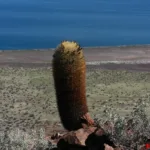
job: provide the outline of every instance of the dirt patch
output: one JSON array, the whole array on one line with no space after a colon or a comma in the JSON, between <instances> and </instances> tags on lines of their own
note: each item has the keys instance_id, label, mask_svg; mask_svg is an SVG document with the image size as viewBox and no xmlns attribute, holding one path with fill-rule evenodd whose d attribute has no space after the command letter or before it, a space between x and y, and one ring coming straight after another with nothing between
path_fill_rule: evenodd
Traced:
<instances>
[{"instance_id":1,"label":"dirt patch","mask_svg":"<svg viewBox=\"0 0 150 150\"><path fill-rule=\"evenodd\" d=\"M143 61L147 62L150 61L150 46L123 46L121 47L104 47L84 48L84 53L86 61L86 62L101 61ZM34 68L47 67L51 67L52 56L54 52L52 48L47 50L32 50L8 51L10 50L2 51L0 53L0 67L17 67ZM99 68L106 69L123 69L130 70L145 71L149 71L150 69L150 62L146 64L116 64L112 63L106 64L96 65L87 65L88 70L89 69L101 69Z\"/></svg>"}]
</instances>

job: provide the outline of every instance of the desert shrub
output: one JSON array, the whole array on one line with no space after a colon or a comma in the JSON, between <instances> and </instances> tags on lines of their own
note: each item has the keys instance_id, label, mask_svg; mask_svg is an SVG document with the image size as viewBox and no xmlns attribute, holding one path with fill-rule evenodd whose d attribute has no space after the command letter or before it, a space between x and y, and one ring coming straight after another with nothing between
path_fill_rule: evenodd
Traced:
<instances>
[{"instance_id":1,"label":"desert shrub","mask_svg":"<svg viewBox=\"0 0 150 150\"><path fill-rule=\"evenodd\" d=\"M39 131L33 130L29 133L22 131L18 129L12 131L8 131L2 132L0 134L0 149L3 150L46 150L51 149L55 147L55 145L53 145L45 139L45 134L44 129L41 128Z\"/></svg>"},{"instance_id":2,"label":"desert shrub","mask_svg":"<svg viewBox=\"0 0 150 150\"><path fill-rule=\"evenodd\" d=\"M110 107L106 107L103 112L103 118L106 118L104 119L100 119L96 118L95 120L99 126L103 127L105 131L116 145L120 145L126 149L130 149L138 150L140 146L144 144L149 138L150 140L150 122L147 115L146 116L145 108L146 102L143 100L139 99L134 108L132 112L124 117L120 117L120 115L115 113L115 111L114 109Z\"/></svg>"}]
</instances>

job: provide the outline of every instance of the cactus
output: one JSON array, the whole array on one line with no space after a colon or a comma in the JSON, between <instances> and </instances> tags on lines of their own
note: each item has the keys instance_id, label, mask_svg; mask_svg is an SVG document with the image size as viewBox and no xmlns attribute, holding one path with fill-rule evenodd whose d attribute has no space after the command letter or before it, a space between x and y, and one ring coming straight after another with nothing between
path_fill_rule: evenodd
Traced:
<instances>
[{"instance_id":1,"label":"cactus","mask_svg":"<svg viewBox=\"0 0 150 150\"><path fill-rule=\"evenodd\" d=\"M84 57L82 49L76 42L63 41L56 49L54 54L52 63L53 67L53 71L54 83L56 91L57 104L59 112L60 117L63 125L67 130L74 130L78 129L82 127L83 120L87 122L88 124L92 124L93 122L88 113L88 109L86 99L86 93L85 89L86 83L85 84L86 70L86 66Z\"/></svg>"}]
</instances>

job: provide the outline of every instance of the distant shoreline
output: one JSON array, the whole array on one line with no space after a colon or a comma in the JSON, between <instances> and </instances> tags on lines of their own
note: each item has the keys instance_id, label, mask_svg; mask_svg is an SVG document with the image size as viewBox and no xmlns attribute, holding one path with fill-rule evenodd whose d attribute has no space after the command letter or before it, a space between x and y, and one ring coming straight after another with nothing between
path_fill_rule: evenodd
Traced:
<instances>
[{"instance_id":1,"label":"distant shoreline","mask_svg":"<svg viewBox=\"0 0 150 150\"><path fill-rule=\"evenodd\" d=\"M91 46L87 47L82 47L81 45L82 48L86 50L87 49L103 49L118 48L150 48L150 44L143 44L145 45L138 44L140 45L137 44L135 45L123 45L109 46L93 46L89 47ZM35 48L31 49L7 49L9 50L0 49L0 52L5 52L10 51L8 52L13 51L11 52L18 51L44 51L55 50L55 48Z\"/></svg>"},{"instance_id":2,"label":"distant shoreline","mask_svg":"<svg viewBox=\"0 0 150 150\"><path fill-rule=\"evenodd\" d=\"M142 71L146 71L150 72L150 45L138 45L130 46L132 45L128 46L117 46L97 47L83 47L84 54L87 66L87 68L91 70L94 69L106 69L115 70L120 69L129 70ZM55 49L40 49L38 50L11 50L1 51L0 54L0 67L15 67L32 68L36 68L51 67L52 58L54 52L53 50Z\"/></svg>"}]
</instances>

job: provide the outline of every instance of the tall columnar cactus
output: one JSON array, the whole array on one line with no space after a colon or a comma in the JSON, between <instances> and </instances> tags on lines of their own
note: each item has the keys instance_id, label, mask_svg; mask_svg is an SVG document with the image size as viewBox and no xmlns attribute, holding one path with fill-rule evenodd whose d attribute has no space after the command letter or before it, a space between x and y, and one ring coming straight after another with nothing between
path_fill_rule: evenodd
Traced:
<instances>
[{"instance_id":1,"label":"tall columnar cactus","mask_svg":"<svg viewBox=\"0 0 150 150\"><path fill-rule=\"evenodd\" d=\"M82 127L82 123L89 124L93 124L93 120L90 117L88 113L88 109L86 99L86 94L85 87L86 85L85 81L86 73L86 66L84 57L82 49L76 42L63 41L56 49L54 54L52 63L53 65L53 73L54 81L56 92L57 103L60 117L63 125L67 130L74 130L78 129Z\"/></svg>"}]
</instances>

